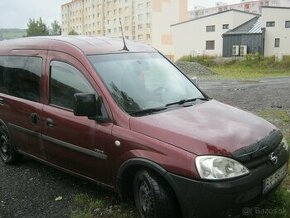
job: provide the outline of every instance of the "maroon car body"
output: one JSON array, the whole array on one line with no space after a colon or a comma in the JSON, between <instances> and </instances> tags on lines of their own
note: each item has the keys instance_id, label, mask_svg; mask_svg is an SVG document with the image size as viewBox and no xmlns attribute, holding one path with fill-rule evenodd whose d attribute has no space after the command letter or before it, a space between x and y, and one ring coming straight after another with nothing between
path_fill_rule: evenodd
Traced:
<instances>
[{"instance_id":1,"label":"maroon car body","mask_svg":"<svg viewBox=\"0 0 290 218\"><path fill-rule=\"evenodd\" d=\"M159 177L171 191L177 210L185 217L191 217L195 214L202 216L208 216L212 213L224 216L245 205L262 198L271 192L263 193L262 189L263 181L287 163L289 156L288 151L282 141L282 134L276 127L264 120L254 115L211 99L203 93L208 100L204 102L187 107L182 107L142 116L132 116L124 111L116 102L95 68L87 57L91 55L107 54L148 53L158 53L155 49L143 44L127 41L128 51L123 49L123 41L118 39L85 37L37 37L5 41L0 43L0 57L35 57L41 59L41 73L39 77L39 98L35 100L22 98L19 94L10 94L3 89L0 75L0 126L2 126L2 147L9 141L4 138L9 136L17 153L24 154L117 191L124 199L132 194L136 174L141 170L146 170L151 173L153 178ZM100 98L106 115L106 120L89 119L85 116L76 116L73 110L61 106L54 103L50 93L52 89L51 70L54 66L58 70L68 66L64 64L70 65L78 70ZM230 158L238 161L248 168L249 173L240 177L219 181L211 181L202 179L195 163L196 156L213 155ZM270 154L275 154L278 160L275 164L271 163ZM272 190L279 185L285 175L281 175L280 179L273 185ZM54 98L62 95L61 89Z\"/></svg>"}]
</instances>

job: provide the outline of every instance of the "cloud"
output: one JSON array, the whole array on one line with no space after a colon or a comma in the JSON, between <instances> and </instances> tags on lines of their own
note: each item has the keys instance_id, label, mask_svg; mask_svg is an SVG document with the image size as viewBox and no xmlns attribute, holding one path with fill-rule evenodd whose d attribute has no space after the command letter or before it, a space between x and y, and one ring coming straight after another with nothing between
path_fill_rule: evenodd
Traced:
<instances>
[{"instance_id":1,"label":"cloud","mask_svg":"<svg viewBox=\"0 0 290 218\"><path fill-rule=\"evenodd\" d=\"M30 18L37 18L42 17L45 23L49 25L54 20L58 20L60 23L61 15L61 5L69 1L70 0L24 0L26 1L12 0L5 1L1 0L0 3L0 18L1 22L0 24L0 28L26 28L27 23Z\"/></svg>"},{"instance_id":2,"label":"cloud","mask_svg":"<svg viewBox=\"0 0 290 218\"><path fill-rule=\"evenodd\" d=\"M27 23L30 18L37 18L42 17L43 21L48 25L49 25L55 20L61 21L61 5L65 3L72 1L70 0L0 0L0 18L1 22L0 24L0 28L26 28ZM188 0L188 8L191 9L196 5L201 5L209 7L215 5L215 2L220 1L220 0L208 0L204 1L196 0ZM239 2L239 0L222 0L223 1L228 3Z\"/></svg>"}]
</instances>

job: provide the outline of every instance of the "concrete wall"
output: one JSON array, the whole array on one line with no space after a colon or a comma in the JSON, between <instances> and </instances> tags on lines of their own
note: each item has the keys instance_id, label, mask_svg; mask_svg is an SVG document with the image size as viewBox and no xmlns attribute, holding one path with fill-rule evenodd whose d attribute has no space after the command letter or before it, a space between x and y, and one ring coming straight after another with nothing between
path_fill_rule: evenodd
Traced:
<instances>
[{"instance_id":1,"label":"concrete wall","mask_svg":"<svg viewBox=\"0 0 290 218\"><path fill-rule=\"evenodd\" d=\"M268 7L270 8L262 8L262 24L265 29L265 48L264 55L267 56L271 56L276 55L274 56L290 55L290 28L285 28L285 21L290 21L290 8L272 8ZM267 27L266 24L267 21L275 21L275 26L273 27ZM275 47L275 38L279 38L280 40L280 45L279 47Z\"/></svg>"},{"instance_id":2,"label":"concrete wall","mask_svg":"<svg viewBox=\"0 0 290 218\"><path fill-rule=\"evenodd\" d=\"M182 23L171 26L172 35L175 60L176 60L185 55L203 55L222 56L223 49L223 41L222 34L229 30L234 28L255 17L255 15L253 14L231 10L206 17L197 19ZM215 40L215 50L206 50L206 40ZM215 32L206 32L206 26L210 25L215 25ZM229 29L223 29L223 24L229 24Z\"/></svg>"}]
</instances>

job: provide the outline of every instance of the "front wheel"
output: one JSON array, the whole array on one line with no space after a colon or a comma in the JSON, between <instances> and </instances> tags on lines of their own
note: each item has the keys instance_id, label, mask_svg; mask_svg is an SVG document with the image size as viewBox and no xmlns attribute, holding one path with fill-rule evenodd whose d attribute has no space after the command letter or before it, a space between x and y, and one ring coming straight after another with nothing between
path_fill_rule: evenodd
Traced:
<instances>
[{"instance_id":1,"label":"front wheel","mask_svg":"<svg viewBox=\"0 0 290 218\"><path fill-rule=\"evenodd\" d=\"M173 194L171 190L165 182L157 175L149 171L145 170L141 170L135 175L134 182L134 194L135 202L140 218L173 218L177 217L177 203L174 198Z\"/></svg>"},{"instance_id":2,"label":"front wheel","mask_svg":"<svg viewBox=\"0 0 290 218\"><path fill-rule=\"evenodd\" d=\"M2 161L6 164L11 164L16 163L19 159L20 157L15 148L11 142L8 132L3 126L0 126L0 157Z\"/></svg>"}]
</instances>

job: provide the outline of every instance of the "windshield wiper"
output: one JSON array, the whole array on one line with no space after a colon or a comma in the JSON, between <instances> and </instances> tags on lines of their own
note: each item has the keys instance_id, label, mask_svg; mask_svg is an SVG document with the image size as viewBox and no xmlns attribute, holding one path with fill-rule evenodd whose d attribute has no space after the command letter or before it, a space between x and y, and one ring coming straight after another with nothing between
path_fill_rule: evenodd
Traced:
<instances>
[{"instance_id":1,"label":"windshield wiper","mask_svg":"<svg viewBox=\"0 0 290 218\"><path fill-rule=\"evenodd\" d=\"M188 102L193 102L197 100L202 100L206 101L210 100L208 98L200 97L199 98L185 99L179 100L179 101L167 104L166 103L166 107L174 105L182 105Z\"/></svg>"},{"instance_id":2,"label":"windshield wiper","mask_svg":"<svg viewBox=\"0 0 290 218\"><path fill-rule=\"evenodd\" d=\"M167 107L159 107L155 108L150 108L142 110L129 113L131 115L136 115L134 116L138 115L142 115L151 114L157 112L162 111L167 109Z\"/></svg>"}]
</instances>

